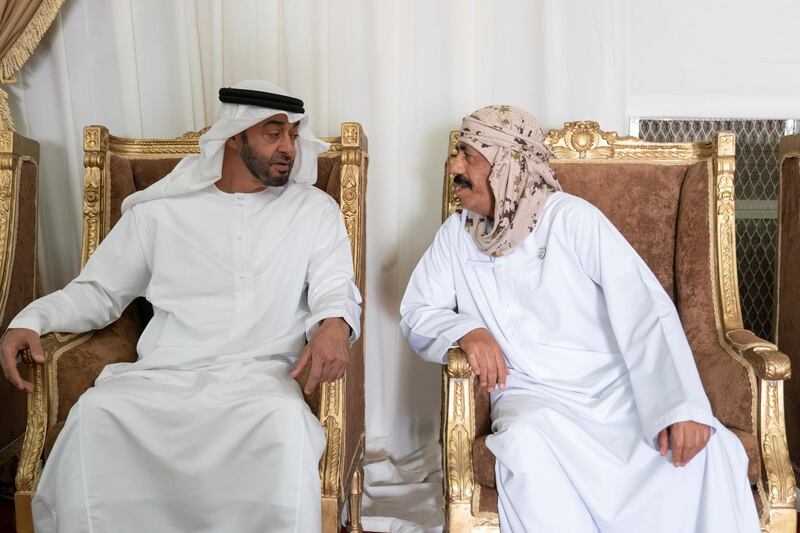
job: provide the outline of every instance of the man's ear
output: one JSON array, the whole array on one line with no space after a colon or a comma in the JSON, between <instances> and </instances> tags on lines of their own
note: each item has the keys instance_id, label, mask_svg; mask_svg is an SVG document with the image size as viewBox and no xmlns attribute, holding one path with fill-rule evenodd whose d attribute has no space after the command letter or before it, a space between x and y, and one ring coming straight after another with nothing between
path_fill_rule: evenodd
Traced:
<instances>
[{"instance_id":1,"label":"man's ear","mask_svg":"<svg viewBox=\"0 0 800 533\"><path fill-rule=\"evenodd\" d=\"M241 134L236 134L226 140L225 146L238 151L240 147L240 140Z\"/></svg>"}]
</instances>

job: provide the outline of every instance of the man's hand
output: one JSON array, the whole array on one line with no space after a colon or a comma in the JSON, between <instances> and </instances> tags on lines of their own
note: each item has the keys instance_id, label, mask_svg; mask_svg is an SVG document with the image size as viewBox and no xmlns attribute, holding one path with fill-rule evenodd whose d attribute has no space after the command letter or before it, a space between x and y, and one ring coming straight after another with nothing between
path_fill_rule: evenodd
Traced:
<instances>
[{"instance_id":1,"label":"man's hand","mask_svg":"<svg viewBox=\"0 0 800 533\"><path fill-rule=\"evenodd\" d=\"M504 355L500 347L490 332L484 328L476 328L463 336L458 342L460 347L466 354L473 372L479 377L481 386L490 392L498 385L501 389L505 388L506 380L509 371L506 365Z\"/></svg>"},{"instance_id":2,"label":"man's hand","mask_svg":"<svg viewBox=\"0 0 800 533\"><path fill-rule=\"evenodd\" d=\"M40 341L39 334L31 329L8 329L0 342L0 360L5 378L19 389L28 393L33 392L33 385L21 377L17 368L17 354L21 355L24 362L41 364L45 362L43 351Z\"/></svg>"},{"instance_id":3,"label":"man's hand","mask_svg":"<svg viewBox=\"0 0 800 533\"><path fill-rule=\"evenodd\" d=\"M670 448L672 451L672 461L674 466L685 466L698 453L705 447L709 440L710 436L710 427L693 421L683 421L675 423L661 431L658 436L658 443L661 455L664 456Z\"/></svg>"},{"instance_id":4,"label":"man's hand","mask_svg":"<svg viewBox=\"0 0 800 533\"><path fill-rule=\"evenodd\" d=\"M349 326L342 318L329 318L324 320L304 349L292 373L292 378L297 378L311 360L311 367L309 377L304 389L306 394L311 394L319 383L331 381L342 377L346 370L349 358L348 341L350 330Z\"/></svg>"}]
</instances>

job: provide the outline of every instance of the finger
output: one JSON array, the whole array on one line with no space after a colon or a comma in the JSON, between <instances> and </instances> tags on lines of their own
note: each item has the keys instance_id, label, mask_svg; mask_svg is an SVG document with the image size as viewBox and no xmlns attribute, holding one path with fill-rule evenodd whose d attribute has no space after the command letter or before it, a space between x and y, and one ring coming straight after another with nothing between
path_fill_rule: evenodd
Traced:
<instances>
[{"instance_id":1,"label":"finger","mask_svg":"<svg viewBox=\"0 0 800 533\"><path fill-rule=\"evenodd\" d=\"M480 369L480 383L483 388L487 388L488 384L488 373L487 362L485 354L481 353L477 358Z\"/></svg>"},{"instance_id":2,"label":"finger","mask_svg":"<svg viewBox=\"0 0 800 533\"><path fill-rule=\"evenodd\" d=\"M682 463L685 443L685 435L682 426L677 426L672 429L671 434L672 461L674 466L678 466Z\"/></svg>"},{"instance_id":3,"label":"finger","mask_svg":"<svg viewBox=\"0 0 800 533\"><path fill-rule=\"evenodd\" d=\"M344 376L347 370L349 360L345 359L341 361L340 362L334 379L338 379Z\"/></svg>"},{"instance_id":4,"label":"finger","mask_svg":"<svg viewBox=\"0 0 800 533\"><path fill-rule=\"evenodd\" d=\"M701 436L699 431L697 432L692 431L690 439L687 435L687 443L684 449L683 460L681 466L684 466L689 463L700 450L699 441L700 436Z\"/></svg>"},{"instance_id":5,"label":"finger","mask_svg":"<svg viewBox=\"0 0 800 533\"><path fill-rule=\"evenodd\" d=\"M667 453L668 449L668 429L664 427L658 435L658 444L660 453L663 457Z\"/></svg>"},{"instance_id":6,"label":"finger","mask_svg":"<svg viewBox=\"0 0 800 533\"><path fill-rule=\"evenodd\" d=\"M685 449L684 453L684 457L681 466L684 466L690 462L699 452L701 448L697 446L690 446Z\"/></svg>"},{"instance_id":7,"label":"finger","mask_svg":"<svg viewBox=\"0 0 800 533\"><path fill-rule=\"evenodd\" d=\"M17 388L20 390L27 392L32 392L33 388L32 384L21 377L17 368L16 355L16 349L8 345L3 345L2 350L2 368L5 378Z\"/></svg>"},{"instance_id":8,"label":"finger","mask_svg":"<svg viewBox=\"0 0 800 533\"><path fill-rule=\"evenodd\" d=\"M29 350L32 360L32 362L39 364L45 364L45 359L44 354L39 335L31 334L28 340Z\"/></svg>"},{"instance_id":9,"label":"finger","mask_svg":"<svg viewBox=\"0 0 800 533\"><path fill-rule=\"evenodd\" d=\"M323 364L319 358L312 358L310 375L304 390L306 394L311 394L316 388L320 382L322 377L323 368Z\"/></svg>"},{"instance_id":10,"label":"finger","mask_svg":"<svg viewBox=\"0 0 800 533\"><path fill-rule=\"evenodd\" d=\"M490 355L486 357L487 365L487 385L486 387L489 392L493 391L497 385L498 377L497 363L496 358Z\"/></svg>"},{"instance_id":11,"label":"finger","mask_svg":"<svg viewBox=\"0 0 800 533\"><path fill-rule=\"evenodd\" d=\"M335 379L336 371L336 363L333 361L323 361L322 368L322 373L323 379L321 379L321 382L329 382Z\"/></svg>"},{"instance_id":12,"label":"finger","mask_svg":"<svg viewBox=\"0 0 800 533\"><path fill-rule=\"evenodd\" d=\"M474 374L477 376L481 375L480 374L480 367L479 367L476 355L471 352L466 354L470 365Z\"/></svg>"},{"instance_id":13,"label":"finger","mask_svg":"<svg viewBox=\"0 0 800 533\"><path fill-rule=\"evenodd\" d=\"M292 378L296 379L302 372L305 367L309 362L311 353L309 347L310 345L307 344L303 351L294 368L291 374L290 374Z\"/></svg>"},{"instance_id":14,"label":"finger","mask_svg":"<svg viewBox=\"0 0 800 533\"><path fill-rule=\"evenodd\" d=\"M507 377L509 375L509 371L506 365L504 356L500 353L496 353L496 357L498 370L498 376L499 386L501 390L505 388Z\"/></svg>"}]
</instances>

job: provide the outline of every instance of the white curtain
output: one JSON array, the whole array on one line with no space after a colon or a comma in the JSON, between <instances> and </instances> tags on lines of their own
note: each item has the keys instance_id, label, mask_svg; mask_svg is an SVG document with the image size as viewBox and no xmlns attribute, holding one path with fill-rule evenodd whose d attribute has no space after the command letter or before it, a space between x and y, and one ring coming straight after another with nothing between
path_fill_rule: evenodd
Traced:
<instances>
[{"instance_id":1,"label":"white curtain","mask_svg":"<svg viewBox=\"0 0 800 533\"><path fill-rule=\"evenodd\" d=\"M342 120L361 121L369 139L367 297L367 493L365 527L377 531L439 530L443 522L437 442L440 394L440 368L420 362L407 348L397 328L399 302L409 275L439 225L442 174L449 130L458 126L462 116L486 104L507 103L533 111L544 128L559 127L565 120L590 119L625 135L629 116L731 116L800 117L800 65L792 26L800 19L800 7L797 2L769 0L756 4L743 0L697 3L688 0L639 3L628 0L284 0L70 0L10 93L19 132L41 142L40 185L40 260L46 289L60 288L77 273L79 264L83 125L101 124L122 136L172 137L210 124L217 108L217 88L250 78L269 79L305 101L317 135L335 135Z\"/></svg>"}]
</instances>

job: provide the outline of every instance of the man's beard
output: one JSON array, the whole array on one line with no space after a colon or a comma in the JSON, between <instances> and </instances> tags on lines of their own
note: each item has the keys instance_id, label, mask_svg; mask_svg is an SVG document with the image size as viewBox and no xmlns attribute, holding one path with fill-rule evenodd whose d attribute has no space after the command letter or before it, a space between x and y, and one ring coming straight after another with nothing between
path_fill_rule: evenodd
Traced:
<instances>
[{"instance_id":1,"label":"man's beard","mask_svg":"<svg viewBox=\"0 0 800 533\"><path fill-rule=\"evenodd\" d=\"M267 186L285 186L288 182L293 163L291 159L276 152L269 158L264 157L259 155L254 152L247 138L246 132L242 132L242 144L239 152L240 158L253 176ZM270 166L277 163L285 163L289 166L286 171L276 175L269 175Z\"/></svg>"}]
</instances>

